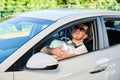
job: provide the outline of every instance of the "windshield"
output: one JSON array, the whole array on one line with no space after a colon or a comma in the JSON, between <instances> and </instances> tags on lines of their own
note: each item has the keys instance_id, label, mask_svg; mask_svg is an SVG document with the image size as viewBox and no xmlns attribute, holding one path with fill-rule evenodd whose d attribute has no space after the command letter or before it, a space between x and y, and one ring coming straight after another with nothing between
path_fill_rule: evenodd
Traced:
<instances>
[{"instance_id":1,"label":"windshield","mask_svg":"<svg viewBox=\"0 0 120 80\"><path fill-rule=\"evenodd\" d=\"M53 21L52 21L41 19L26 18L22 17L16 17L18 18L14 18L9 20L5 22L0 23L0 64L3 61L14 52L29 40L37 34L53 23Z\"/></svg>"}]
</instances>

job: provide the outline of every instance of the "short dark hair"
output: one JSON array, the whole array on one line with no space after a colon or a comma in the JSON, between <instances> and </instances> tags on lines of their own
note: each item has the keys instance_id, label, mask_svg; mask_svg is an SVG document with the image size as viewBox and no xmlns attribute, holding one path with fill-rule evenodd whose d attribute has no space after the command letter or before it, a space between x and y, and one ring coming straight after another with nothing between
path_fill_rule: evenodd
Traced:
<instances>
[{"instance_id":1,"label":"short dark hair","mask_svg":"<svg viewBox=\"0 0 120 80\"><path fill-rule=\"evenodd\" d=\"M89 23L83 23L88 26L88 29L86 30L86 34L89 34L91 24Z\"/></svg>"}]
</instances>

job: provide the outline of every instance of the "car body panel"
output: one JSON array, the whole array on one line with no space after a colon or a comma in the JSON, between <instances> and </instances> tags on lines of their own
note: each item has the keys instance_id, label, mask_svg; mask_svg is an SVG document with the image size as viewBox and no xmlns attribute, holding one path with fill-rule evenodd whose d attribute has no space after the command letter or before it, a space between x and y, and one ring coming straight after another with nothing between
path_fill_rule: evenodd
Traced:
<instances>
[{"instance_id":1,"label":"car body panel","mask_svg":"<svg viewBox=\"0 0 120 80\"><path fill-rule=\"evenodd\" d=\"M34 18L40 18L50 20L57 21L57 20L69 17L70 17L77 15L75 16L83 18L90 17L98 16L111 15L119 15L119 12L110 11L98 10L91 10L85 9L87 10L83 9L60 9L62 10L59 9L57 10L45 10L33 12L27 12L20 15L19 16L29 17ZM80 15L82 16L77 16ZM50 15L52 16L49 16Z\"/></svg>"},{"instance_id":2,"label":"car body panel","mask_svg":"<svg viewBox=\"0 0 120 80\"><path fill-rule=\"evenodd\" d=\"M25 79L34 80L42 79L47 80L51 80L49 79L56 80L75 80L73 79L78 80L80 79L87 80L93 79L98 80L110 80L109 60L108 56L109 55L104 53L106 53L105 50L100 50L102 51L98 51L90 53L86 55L83 55L75 57L71 59L67 59L59 62L59 65L57 69L51 70L35 70L31 71L33 70L26 71L28 70L18 72L14 72L15 78L17 80ZM104 71L99 73L93 74L88 73L96 69L96 67L100 67L98 66L105 66L108 68ZM102 76L101 78L97 78L101 76ZM106 59L107 61L104 60ZM102 61L104 62L101 62ZM34 75L36 76L33 76Z\"/></svg>"},{"instance_id":3,"label":"car body panel","mask_svg":"<svg viewBox=\"0 0 120 80\"><path fill-rule=\"evenodd\" d=\"M120 44L115 46L110 47L107 53L109 54L111 62L110 60L110 67L111 71L110 69L111 73L111 80L119 80L120 76L119 78L120 70L119 72L120 64L120 54L119 50L120 48Z\"/></svg>"},{"instance_id":4,"label":"car body panel","mask_svg":"<svg viewBox=\"0 0 120 80\"><path fill-rule=\"evenodd\" d=\"M13 72L4 72L2 73L1 71L0 75L0 79L3 80L9 80L7 79L11 80L14 80Z\"/></svg>"}]
</instances>

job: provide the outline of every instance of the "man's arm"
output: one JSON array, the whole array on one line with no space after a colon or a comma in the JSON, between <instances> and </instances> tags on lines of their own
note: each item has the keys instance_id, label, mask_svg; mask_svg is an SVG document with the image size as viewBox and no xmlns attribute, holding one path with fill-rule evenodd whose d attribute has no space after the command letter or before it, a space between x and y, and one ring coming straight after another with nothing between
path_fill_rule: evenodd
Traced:
<instances>
[{"instance_id":1,"label":"man's arm","mask_svg":"<svg viewBox=\"0 0 120 80\"><path fill-rule=\"evenodd\" d=\"M59 46L55 48L51 48L48 46L44 46L46 47L42 48L40 52L46 53L51 55L55 55L58 61L59 60L60 60L71 57L76 56L76 54L74 53L69 54L67 51L63 50L63 47L61 46Z\"/></svg>"},{"instance_id":2,"label":"man's arm","mask_svg":"<svg viewBox=\"0 0 120 80\"><path fill-rule=\"evenodd\" d=\"M40 52L46 53L51 55L55 55L55 56L60 58L64 58L68 57L68 54L66 50L64 50L62 46L58 46L55 48L51 48L48 46L44 46L46 47L42 48Z\"/></svg>"},{"instance_id":3,"label":"man's arm","mask_svg":"<svg viewBox=\"0 0 120 80\"><path fill-rule=\"evenodd\" d=\"M54 48L50 48L49 46L47 46L43 47L40 51L40 52L45 53L52 55L54 54L51 53Z\"/></svg>"}]
</instances>

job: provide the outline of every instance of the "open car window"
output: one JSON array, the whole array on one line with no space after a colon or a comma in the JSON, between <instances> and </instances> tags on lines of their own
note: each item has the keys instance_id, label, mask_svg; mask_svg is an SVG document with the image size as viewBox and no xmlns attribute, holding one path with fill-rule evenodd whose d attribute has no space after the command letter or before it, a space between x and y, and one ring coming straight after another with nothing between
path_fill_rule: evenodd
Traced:
<instances>
[{"instance_id":1,"label":"open car window","mask_svg":"<svg viewBox=\"0 0 120 80\"><path fill-rule=\"evenodd\" d=\"M68 26L67 25L63 26L60 26L62 27L56 30L52 33L46 38L45 39L44 41L46 42L42 42L44 43L40 45L42 46L39 46L39 50L38 48L37 51L41 51L41 49L45 46L50 46L52 41L54 40L58 40L66 42L67 41L72 39L72 33L73 27L77 24L72 24ZM92 44L94 43L95 45L95 41L92 39L96 39L93 37L96 37L92 34L94 34L94 25L93 21L89 21L91 22L85 22L87 23L89 28L88 33L87 31L88 36L84 41L84 43L89 53L90 52L95 50L95 47L92 46L96 46Z\"/></svg>"}]
</instances>

